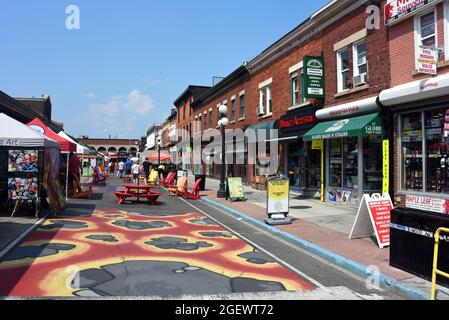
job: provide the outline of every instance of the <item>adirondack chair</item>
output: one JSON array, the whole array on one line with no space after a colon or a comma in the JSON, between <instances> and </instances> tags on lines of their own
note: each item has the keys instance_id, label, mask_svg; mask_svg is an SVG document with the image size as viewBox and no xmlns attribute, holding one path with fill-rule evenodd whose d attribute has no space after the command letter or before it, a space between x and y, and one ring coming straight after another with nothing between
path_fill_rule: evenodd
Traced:
<instances>
[{"instance_id":1,"label":"adirondack chair","mask_svg":"<svg viewBox=\"0 0 449 320\"><path fill-rule=\"evenodd\" d=\"M94 184L104 184L106 181L106 177L102 175L98 167L95 167L94 170L94 174L93 176L94 180Z\"/></svg>"},{"instance_id":2,"label":"adirondack chair","mask_svg":"<svg viewBox=\"0 0 449 320\"><path fill-rule=\"evenodd\" d=\"M172 184L175 178L175 172L169 172L166 178L164 178L160 179L160 185L166 187L167 187Z\"/></svg>"},{"instance_id":3,"label":"adirondack chair","mask_svg":"<svg viewBox=\"0 0 449 320\"><path fill-rule=\"evenodd\" d=\"M187 177L184 176L179 178L175 187L170 187L167 189L169 193L169 195L175 195L177 198L178 194L182 196L184 192L187 187Z\"/></svg>"},{"instance_id":4,"label":"adirondack chair","mask_svg":"<svg viewBox=\"0 0 449 320\"><path fill-rule=\"evenodd\" d=\"M189 199L200 200L200 194L199 196L200 188L200 184L202 180L202 178L198 178L200 179L197 179L193 187L189 192L187 185L183 193L183 198L185 199Z\"/></svg>"},{"instance_id":5,"label":"adirondack chair","mask_svg":"<svg viewBox=\"0 0 449 320\"><path fill-rule=\"evenodd\" d=\"M150 173L150 175L148 179L148 184L151 185L155 185L157 184L158 176L158 171L156 170L152 170Z\"/></svg>"},{"instance_id":6,"label":"adirondack chair","mask_svg":"<svg viewBox=\"0 0 449 320\"><path fill-rule=\"evenodd\" d=\"M73 185L73 191L72 198L78 199L81 198L86 198L91 199L92 194L93 192L92 187L90 184L87 190L83 190L81 186L81 184L77 176L75 175L74 174L72 183Z\"/></svg>"}]
</instances>

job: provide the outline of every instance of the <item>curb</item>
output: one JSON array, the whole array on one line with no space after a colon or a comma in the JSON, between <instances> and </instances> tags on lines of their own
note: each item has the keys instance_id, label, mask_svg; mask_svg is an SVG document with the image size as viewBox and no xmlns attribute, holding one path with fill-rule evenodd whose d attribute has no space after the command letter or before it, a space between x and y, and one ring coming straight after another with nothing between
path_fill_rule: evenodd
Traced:
<instances>
[{"instance_id":1,"label":"curb","mask_svg":"<svg viewBox=\"0 0 449 320\"><path fill-rule=\"evenodd\" d=\"M415 288L404 285L395 279L382 273L376 273L369 267L350 259L330 251L320 246L277 228L268 225L256 219L246 215L234 209L211 200L202 195L201 200L213 206L217 207L226 211L237 217L241 218L247 222L279 236L281 238L337 265L351 272L364 277L377 277L382 287L399 290L405 294L408 298L415 300L429 300L429 294Z\"/></svg>"}]
</instances>

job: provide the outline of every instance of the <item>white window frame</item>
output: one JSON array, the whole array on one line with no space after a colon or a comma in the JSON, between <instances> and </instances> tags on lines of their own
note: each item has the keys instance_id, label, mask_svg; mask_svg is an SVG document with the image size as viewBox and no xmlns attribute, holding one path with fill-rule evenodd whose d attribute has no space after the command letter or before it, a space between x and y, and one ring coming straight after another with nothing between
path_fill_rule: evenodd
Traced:
<instances>
[{"instance_id":1,"label":"white window frame","mask_svg":"<svg viewBox=\"0 0 449 320\"><path fill-rule=\"evenodd\" d=\"M449 60L449 1L445 1L444 4L444 32L445 56L445 60Z\"/></svg>"},{"instance_id":2,"label":"white window frame","mask_svg":"<svg viewBox=\"0 0 449 320\"><path fill-rule=\"evenodd\" d=\"M368 65L367 52L368 52L367 48L367 44L365 39L361 39L363 40L358 41L353 44L353 77L359 76L360 75L359 70L360 64L358 64L358 53L357 46L363 43L365 43L366 49L365 57L365 61L367 72L368 74Z\"/></svg>"},{"instance_id":3,"label":"white window frame","mask_svg":"<svg viewBox=\"0 0 449 320\"><path fill-rule=\"evenodd\" d=\"M339 93L348 91L350 88L343 89L343 79L342 74L344 71L342 68L342 62L341 55L342 53L347 51L348 53L348 59L349 57L349 50L348 46L337 51L337 92ZM350 70L350 68L348 66L347 72L351 71Z\"/></svg>"},{"instance_id":4,"label":"white window frame","mask_svg":"<svg viewBox=\"0 0 449 320\"><path fill-rule=\"evenodd\" d=\"M438 19L436 7L434 7L430 9L425 11L414 17L414 25L415 53L415 70L418 70L418 56L419 48L422 42L421 33L421 17L428 14L432 12L434 13L435 35L435 43L437 48L439 44L438 41L438 25L437 23Z\"/></svg>"},{"instance_id":5,"label":"white window frame","mask_svg":"<svg viewBox=\"0 0 449 320\"><path fill-rule=\"evenodd\" d=\"M265 112L265 87L263 87L259 89L259 109Z\"/></svg>"},{"instance_id":6,"label":"white window frame","mask_svg":"<svg viewBox=\"0 0 449 320\"><path fill-rule=\"evenodd\" d=\"M245 98L246 100L246 95L245 91L241 91L239 94L239 120L244 119L245 119L246 107L245 102L246 104ZM242 112L242 96L243 98L243 115Z\"/></svg>"},{"instance_id":7,"label":"white window frame","mask_svg":"<svg viewBox=\"0 0 449 320\"><path fill-rule=\"evenodd\" d=\"M300 69L292 73L290 73L290 83L291 93L290 91L291 99L291 106L295 106L298 105L301 98L299 95L299 79ZM294 82L296 81L296 91L294 87Z\"/></svg>"},{"instance_id":8,"label":"white window frame","mask_svg":"<svg viewBox=\"0 0 449 320\"><path fill-rule=\"evenodd\" d=\"M270 83L265 87L266 93L266 115L271 115L272 113L272 84ZM271 100L271 104L270 102Z\"/></svg>"},{"instance_id":9,"label":"white window frame","mask_svg":"<svg viewBox=\"0 0 449 320\"><path fill-rule=\"evenodd\" d=\"M231 103L230 108L231 106L230 110L231 108L230 120L231 122L235 122L236 120L236 97L234 96L232 97L231 98Z\"/></svg>"}]
</instances>

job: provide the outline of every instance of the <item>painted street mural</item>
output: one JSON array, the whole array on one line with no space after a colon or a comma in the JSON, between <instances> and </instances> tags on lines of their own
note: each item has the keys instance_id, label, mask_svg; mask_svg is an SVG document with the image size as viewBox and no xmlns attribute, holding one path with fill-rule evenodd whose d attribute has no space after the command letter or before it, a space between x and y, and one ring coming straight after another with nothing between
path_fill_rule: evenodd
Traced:
<instances>
[{"instance_id":1,"label":"painted street mural","mask_svg":"<svg viewBox=\"0 0 449 320\"><path fill-rule=\"evenodd\" d=\"M71 214L55 219L49 219L27 238L25 242L0 263L0 296L71 296L88 297L111 296L150 296L177 297L183 294L210 294L244 292L314 290L314 286L279 264L271 257L257 250L200 213L178 214L174 215L129 213L122 211L96 211L91 216Z\"/></svg>"}]
</instances>

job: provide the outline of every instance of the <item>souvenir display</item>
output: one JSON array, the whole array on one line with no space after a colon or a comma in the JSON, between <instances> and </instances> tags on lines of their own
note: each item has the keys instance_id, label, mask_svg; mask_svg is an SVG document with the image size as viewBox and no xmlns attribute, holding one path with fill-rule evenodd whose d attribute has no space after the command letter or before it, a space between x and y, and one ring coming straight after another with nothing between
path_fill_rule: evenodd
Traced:
<instances>
[{"instance_id":1,"label":"souvenir display","mask_svg":"<svg viewBox=\"0 0 449 320\"><path fill-rule=\"evenodd\" d=\"M38 150L9 150L8 167L8 172L29 172L38 173Z\"/></svg>"}]
</instances>

